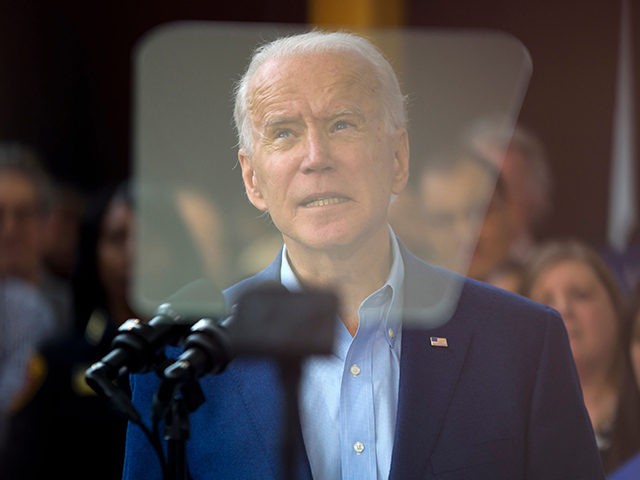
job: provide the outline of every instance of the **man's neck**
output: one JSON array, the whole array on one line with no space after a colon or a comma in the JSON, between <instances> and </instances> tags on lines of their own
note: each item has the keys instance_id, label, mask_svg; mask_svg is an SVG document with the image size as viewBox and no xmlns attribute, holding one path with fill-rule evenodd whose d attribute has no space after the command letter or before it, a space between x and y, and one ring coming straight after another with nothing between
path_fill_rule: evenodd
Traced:
<instances>
[{"instance_id":1,"label":"man's neck","mask_svg":"<svg viewBox=\"0 0 640 480\"><path fill-rule=\"evenodd\" d=\"M312 287L329 289L334 291L339 295L340 305L340 318L352 335L356 332L358 325L358 309L363 300L384 284L389 274L392 262L392 253L388 228L354 248L337 248L329 250L310 250L300 247L295 243L286 241L288 260L296 276L303 285Z\"/></svg>"}]
</instances>

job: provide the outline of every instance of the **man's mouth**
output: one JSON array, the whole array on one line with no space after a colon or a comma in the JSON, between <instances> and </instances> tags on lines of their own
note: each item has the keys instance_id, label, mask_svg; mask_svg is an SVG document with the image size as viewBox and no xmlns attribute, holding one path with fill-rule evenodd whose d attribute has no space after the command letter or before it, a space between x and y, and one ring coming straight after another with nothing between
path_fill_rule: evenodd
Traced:
<instances>
[{"instance_id":1,"label":"man's mouth","mask_svg":"<svg viewBox=\"0 0 640 480\"><path fill-rule=\"evenodd\" d=\"M317 198L313 199L303 202L302 206L306 208L320 207L334 205L346 202L349 200L344 197L324 197L322 198Z\"/></svg>"}]
</instances>

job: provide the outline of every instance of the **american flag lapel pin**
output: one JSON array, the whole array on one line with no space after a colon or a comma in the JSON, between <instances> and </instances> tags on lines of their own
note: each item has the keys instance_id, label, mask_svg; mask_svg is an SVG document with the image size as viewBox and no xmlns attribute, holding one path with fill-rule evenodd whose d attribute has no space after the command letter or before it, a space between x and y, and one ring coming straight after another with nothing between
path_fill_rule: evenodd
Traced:
<instances>
[{"instance_id":1,"label":"american flag lapel pin","mask_svg":"<svg viewBox=\"0 0 640 480\"><path fill-rule=\"evenodd\" d=\"M443 337L430 336L430 345L433 347L448 347L448 343L447 338Z\"/></svg>"}]
</instances>

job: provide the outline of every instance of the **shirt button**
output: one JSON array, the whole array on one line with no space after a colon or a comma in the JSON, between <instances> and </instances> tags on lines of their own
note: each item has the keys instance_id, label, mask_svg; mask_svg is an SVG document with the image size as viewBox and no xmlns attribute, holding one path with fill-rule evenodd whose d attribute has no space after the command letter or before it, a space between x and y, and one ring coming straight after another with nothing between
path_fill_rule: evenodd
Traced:
<instances>
[{"instance_id":1,"label":"shirt button","mask_svg":"<svg viewBox=\"0 0 640 480\"><path fill-rule=\"evenodd\" d=\"M388 335L390 338L394 338L395 336L395 332L393 328L389 328L388 331Z\"/></svg>"},{"instance_id":2,"label":"shirt button","mask_svg":"<svg viewBox=\"0 0 640 480\"><path fill-rule=\"evenodd\" d=\"M353 448L356 453L359 454L363 453L364 449L365 448L363 443L359 441L358 441L354 443Z\"/></svg>"},{"instance_id":3,"label":"shirt button","mask_svg":"<svg viewBox=\"0 0 640 480\"><path fill-rule=\"evenodd\" d=\"M350 367L350 371L353 376L357 376L359 375L361 371L360 367L356 364L354 364Z\"/></svg>"}]
</instances>

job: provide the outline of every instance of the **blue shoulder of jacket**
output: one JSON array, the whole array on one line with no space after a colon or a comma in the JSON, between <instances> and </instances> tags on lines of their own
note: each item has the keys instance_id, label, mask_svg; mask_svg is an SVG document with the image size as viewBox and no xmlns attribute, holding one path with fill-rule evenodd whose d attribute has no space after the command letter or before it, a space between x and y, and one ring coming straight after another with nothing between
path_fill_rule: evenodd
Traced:
<instances>
[{"instance_id":1,"label":"blue shoulder of jacket","mask_svg":"<svg viewBox=\"0 0 640 480\"><path fill-rule=\"evenodd\" d=\"M242 280L224 290L223 295L228 305L232 305L237 302L241 295L249 291L258 287L265 282L280 282L280 269L282 254L281 250L280 252L275 258L273 262L260 272L252 276Z\"/></svg>"}]
</instances>

